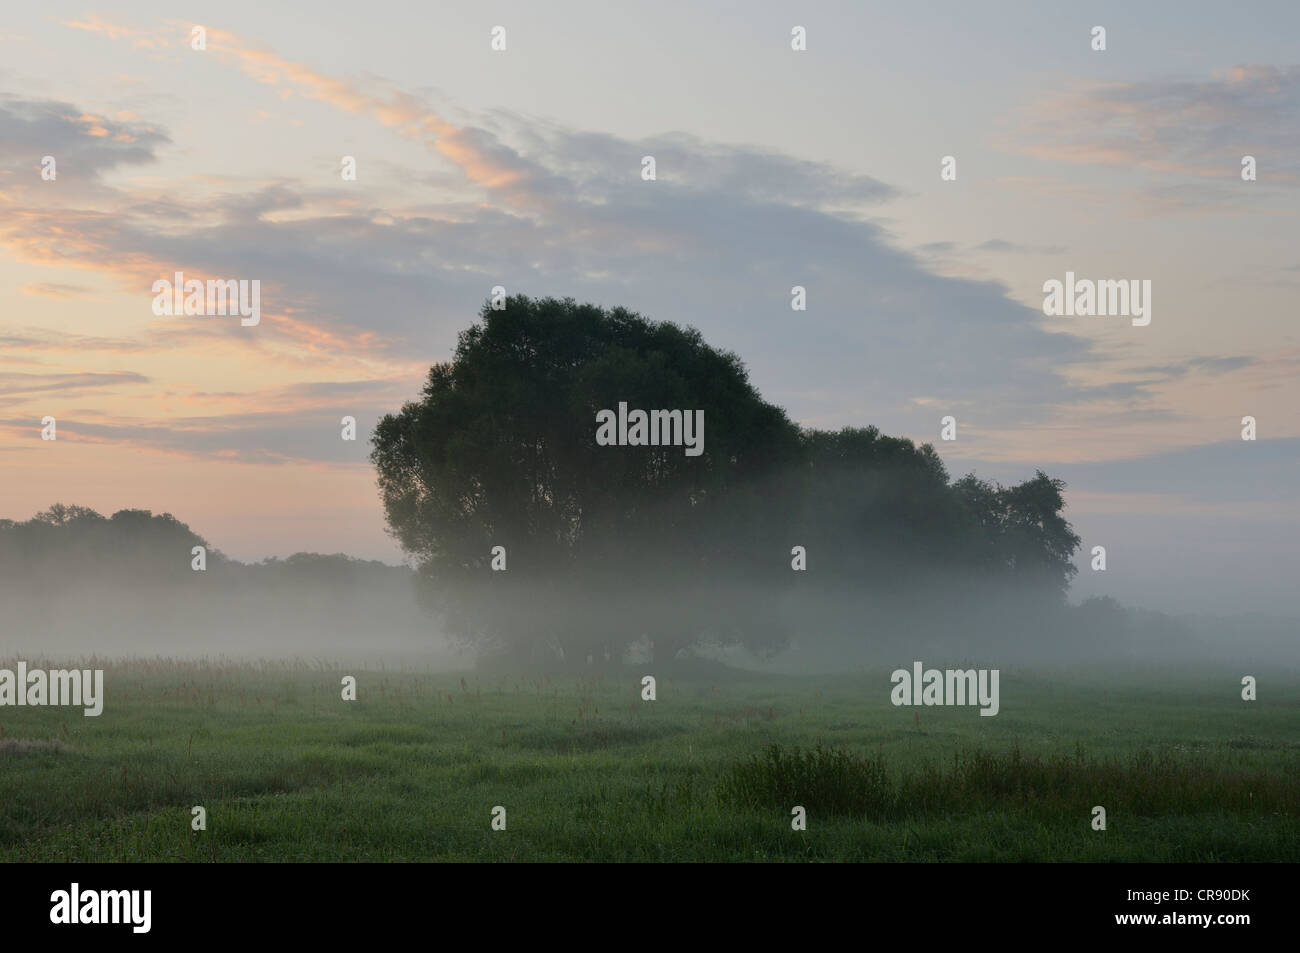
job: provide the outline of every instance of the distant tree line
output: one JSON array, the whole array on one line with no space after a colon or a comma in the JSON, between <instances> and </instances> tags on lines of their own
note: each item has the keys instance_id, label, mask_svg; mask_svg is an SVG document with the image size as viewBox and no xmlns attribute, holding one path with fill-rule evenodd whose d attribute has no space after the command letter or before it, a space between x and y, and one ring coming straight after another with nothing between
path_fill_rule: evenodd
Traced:
<instances>
[{"instance_id":1,"label":"distant tree line","mask_svg":"<svg viewBox=\"0 0 1300 953\"><path fill-rule=\"evenodd\" d=\"M136 585L172 585L179 581L193 581L201 575L191 570L193 546L205 547L207 568L226 586L251 585L314 584L327 588L341 585L366 584L396 577L406 578L410 571L375 561L367 561L341 554L328 555L300 552L283 559L272 557L253 564L230 559L170 513L155 514L145 509L122 509L107 517L88 507L56 503L24 522L0 518L0 581L28 581L51 572L53 581L66 585L79 580L118 583L129 580Z\"/></svg>"},{"instance_id":2,"label":"distant tree line","mask_svg":"<svg viewBox=\"0 0 1300 953\"><path fill-rule=\"evenodd\" d=\"M237 647L277 653L320 645L362 645L378 628L427 633L433 627L416 602L411 569L344 556L304 553L247 564L227 557L174 516L140 509L123 509L107 517L87 507L57 503L26 521L0 520L0 643L30 647L42 646L51 634L64 643L92 646L108 643L219 654ZM194 546L206 547L206 571L192 569Z\"/></svg>"}]
</instances>

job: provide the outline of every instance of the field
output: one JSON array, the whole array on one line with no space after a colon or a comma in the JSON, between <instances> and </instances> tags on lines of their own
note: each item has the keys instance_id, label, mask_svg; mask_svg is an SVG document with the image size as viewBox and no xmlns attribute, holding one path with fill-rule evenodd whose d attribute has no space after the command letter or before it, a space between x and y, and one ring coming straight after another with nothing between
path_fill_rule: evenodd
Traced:
<instances>
[{"instance_id":1,"label":"field","mask_svg":"<svg viewBox=\"0 0 1300 953\"><path fill-rule=\"evenodd\" d=\"M80 665L106 669L107 700L101 717L84 717L78 708L0 708L0 861L352 861L369 860L614 861L1300 861L1300 678L1262 677L1260 701L1241 701L1238 672L1205 669L1155 676L1138 668L1065 674L1002 670L1000 715L980 718L977 707L893 707L887 670L799 678L719 669L658 678L656 701L641 701L640 669L607 670L587 677L342 669L317 664L101 660ZM356 675L358 701L340 699L342 675ZM191 831L191 807L206 808L207 830ZM807 830L791 830L791 807L807 811ZM1091 829L1093 806L1106 807L1106 831ZM506 808L506 830L490 829L496 806Z\"/></svg>"}]
</instances>

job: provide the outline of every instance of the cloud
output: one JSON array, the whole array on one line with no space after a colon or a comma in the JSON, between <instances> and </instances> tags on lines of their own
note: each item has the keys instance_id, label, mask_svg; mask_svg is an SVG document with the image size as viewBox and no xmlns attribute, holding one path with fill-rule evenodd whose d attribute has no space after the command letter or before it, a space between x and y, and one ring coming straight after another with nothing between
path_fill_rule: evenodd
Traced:
<instances>
[{"instance_id":1,"label":"cloud","mask_svg":"<svg viewBox=\"0 0 1300 953\"><path fill-rule=\"evenodd\" d=\"M126 351L135 351L143 349L139 340L125 338L113 338L58 332L36 328L22 328L0 335L0 346L8 356L14 352L33 351L45 352Z\"/></svg>"},{"instance_id":2,"label":"cloud","mask_svg":"<svg viewBox=\"0 0 1300 953\"><path fill-rule=\"evenodd\" d=\"M56 392L62 397L87 394L99 395L127 386L149 382L155 405L169 409L166 415L144 416L117 414L103 406L64 406L58 414L59 440L111 445L182 457L264 465L317 464L368 465L370 429L379 418L409 398L412 381L397 379L364 379L298 382L245 391L202 391L160 388L157 382L134 372L17 374L0 372L0 406L14 406L20 397L34 398L37 408L48 393ZM30 438L39 417L13 416L0 420L0 431L22 439ZM342 416L353 416L357 422L357 441L342 441ZM202 413L178 413L178 408L196 408Z\"/></svg>"},{"instance_id":3,"label":"cloud","mask_svg":"<svg viewBox=\"0 0 1300 953\"><path fill-rule=\"evenodd\" d=\"M1289 519L1295 520L1295 474L1300 471L1300 437L1251 440L1231 439L1217 443L1183 448L1122 460L1057 465L1053 470L1074 489L1090 492L1137 494L1160 494L1206 504L1271 503L1279 507L1277 515L1287 514ZM1237 418L1224 420L1224 432L1237 430Z\"/></svg>"},{"instance_id":4,"label":"cloud","mask_svg":"<svg viewBox=\"0 0 1300 953\"><path fill-rule=\"evenodd\" d=\"M972 250L999 253L1032 254L1051 255L1064 253L1066 249L1062 246L1046 245L1028 245L1015 243L999 239L991 239L975 246Z\"/></svg>"},{"instance_id":5,"label":"cloud","mask_svg":"<svg viewBox=\"0 0 1300 953\"><path fill-rule=\"evenodd\" d=\"M77 372L56 372L39 374L0 372L0 396L7 397L53 391L63 394L115 388L125 384L149 383L149 378L134 372L121 371L101 373Z\"/></svg>"},{"instance_id":6,"label":"cloud","mask_svg":"<svg viewBox=\"0 0 1300 953\"><path fill-rule=\"evenodd\" d=\"M1011 147L1042 160L1139 168L1194 177L1239 181L1241 156L1253 154L1259 163L1261 180L1290 187L1300 186L1300 125L1294 119L1300 112L1300 66L1244 65L1214 73L1209 79L1157 80L1091 83L1041 98L1022 114Z\"/></svg>"},{"instance_id":7,"label":"cloud","mask_svg":"<svg viewBox=\"0 0 1300 953\"><path fill-rule=\"evenodd\" d=\"M1149 366L1136 369L1136 373L1159 374L1167 378L1184 376L1194 371L1210 374L1221 374L1258 364L1258 359L1242 355L1241 356L1207 357L1198 357L1175 363Z\"/></svg>"},{"instance_id":8,"label":"cloud","mask_svg":"<svg viewBox=\"0 0 1300 953\"><path fill-rule=\"evenodd\" d=\"M1040 312L1014 302L1001 284L937 275L870 216L899 193L878 179L752 147L708 143L680 133L633 141L503 112L486 114L474 126L410 91L334 78L210 27L208 48L260 83L370 118L396 135L417 140L460 172L462 197L447 204L411 194L404 204L382 204L362 186L329 193L287 178L201 199L126 190L102 196L88 207L23 206L0 224L0 242L24 261L107 271L146 306L149 283L178 269L190 277L258 278L262 283L263 322L256 330L217 318L160 319L143 340L154 346L208 348L212 344L306 365L326 358L376 364L387 377L446 357L495 284L515 293L572 296L698 327L711 342L744 355L761 390L800 419L825 427L872 422L896 432L931 432L933 412L914 396L970 409L1006 428L1049 418L1061 404L1106 393L1071 385L1064 372L1074 363L1095 359L1089 343L1049 329ZM790 310L792 286L807 287L808 311ZM642 181L640 159L656 156L658 180ZM111 154L98 158L104 170L123 160ZM145 153L169 138L159 132Z\"/></svg>"},{"instance_id":9,"label":"cloud","mask_svg":"<svg viewBox=\"0 0 1300 953\"><path fill-rule=\"evenodd\" d=\"M290 410L278 407L274 411L158 418L136 418L98 419L93 412L66 413L58 419L59 443L85 442L99 444L117 444L135 449L188 457L258 465L284 465L322 463L368 467L370 429L382 411L378 407L350 408L358 421L356 441L343 441L339 414L333 410ZM39 428L36 421L20 418L0 419L0 430L7 430L11 435L28 437Z\"/></svg>"},{"instance_id":10,"label":"cloud","mask_svg":"<svg viewBox=\"0 0 1300 953\"><path fill-rule=\"evenodd\" d=\"M97 115L65 102L0 98L0 171L5 172L5 189L14 191L13 200L33 195L40 189L42 201L67 199L69 191L81 194L90 189L102 188L101 178L105 173L122 166L147 164L156 161L158 148L171 140L148 124ZM41 179L42 156L55 157L57 178L51 182Z\"/></svg>"},{"instance_id":11,"label":"cloud","mask_svg":"<svg viewBox=\"0 0 1300 953\"><path fill-rule=\"evenodd\" d=\"M113 40L124 39L136 48L149 49L159 49L171 46L171 37L153 32L137 30L114 23L96 14L90 14L78 20L69 20L61 21L64 26L85 31L104 35Z\"/></svg>"},{"instance_id":12,"label":"cloud","mask_svg":"<svg viewBox=\"0 0 1300 953\"><path fill-rule=\"evenodd\" d=\"M963 245L954 241L946 241L930 242L917 246L916 252L923 255L939 258L961 256L982 253L1036 255L1057 255L1066 252L1065 246L1020 244L1001 239L995 238L976 244Z\"/></svg>"},{"instance_id":13,"label":"cloud","mask_svg":"<svg viewBox=\"0 0 1300 953\"><path fill-rule=\"evenodd\" d=\"M36 282L24 285L19 290L24 294L31 296L61 299L83 297L93 294L91 289L78 285Z\"/></svg>"},{"instance_id":14,"label":"cloud","mask_svg":"<svg viewBox=\"0 0 1300 953\"><path fill-rule=\"evenodd\" d=\"M208 29L208 47L216 54L233 60L253 80L311 99L331 104L353 114L366 114L408 138L424 141L459 168L473 182L486 188L508 190L534 178L538 170L482 129L456 125L412 94L395 89L365 90L354 83L326 75L304 64L284 59L272 51L251 45L231 33L217 29Z\"/></svg>"}]
</instances>

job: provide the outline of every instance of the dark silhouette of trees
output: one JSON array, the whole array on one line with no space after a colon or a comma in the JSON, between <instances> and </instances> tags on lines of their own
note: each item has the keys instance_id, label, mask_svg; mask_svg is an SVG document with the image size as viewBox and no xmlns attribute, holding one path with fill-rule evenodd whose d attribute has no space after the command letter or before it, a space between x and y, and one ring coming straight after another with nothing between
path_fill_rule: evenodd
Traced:
<instances>
[{"instance_id":1,"label":"dark silhouette of trees","mask_svg":"<svg viewBox=\"0 0 1300 953\"><path fill-rule=\"evenodd\" d=\"M1034 478L1012 487L992 485L970 474L953 484L967 518L976 563L1009 574L1014 578L1055 592L1063 597L1071 579L1077 571L1071 560L1081 541L1062 515L1065 484L1038 470Z\"/></svg>"},{"instance_id":2,"label":"dark silhouette of trees","mask_svg":"<svg viewBox=\"0 0 1300 953\"><path fill-rule=\"evenodd\" d=\"M172 515L128 508L106 517L89 508L56 504L27 521L0 520L0 632L11 644L42 645L50 632L92 646L103 644L169 646L178 650L220 653L234 646L263 646L268 651L295 651L314 645L367 644L357 635L375 630L416 645L414 634L428 631L428 620L415 605L412 570L344 556L301 553L248 565L228 558ZM192 567L194 545L206 548L206 571L196 572Z\"/></svg>"},{"instance_id":3,"label":"dark silhouette of trees","mask_svg":"<svg viewBox=\"0 0 1300 953\"><path fill-rule=\"evenodd\" d=\"M935 450L867 428L826 432L800 428L755 391L738 356L711 348L696 330L573 301L515 296L498 312L485 305L479 323L462 332L452 361L432 367L421 398L379 421L371 451L390 532L417 562L429 597L456 635L478 644L522 654L559 649L566 658L620 656L625 645L646 636L664 656L702 639L744 643L761 650L778 649L795 630L852 625L858 610L869 620L873 604L903 604L929 585L952 585L962 598L976 598L982 587L1014 587L1028 598L1062 602L1079 541L1061 515L1063 484L1042 474L1016 487L993 486L971 475L953 484ZM705 410L704 453L692 458L679 446L598 446L596 414L623 401L629 408ZM798 544L808 550L809 572L792 572L791 549ZM506 572L490 568L495 546L505 547Z\"/></svg>"}]
</instances>

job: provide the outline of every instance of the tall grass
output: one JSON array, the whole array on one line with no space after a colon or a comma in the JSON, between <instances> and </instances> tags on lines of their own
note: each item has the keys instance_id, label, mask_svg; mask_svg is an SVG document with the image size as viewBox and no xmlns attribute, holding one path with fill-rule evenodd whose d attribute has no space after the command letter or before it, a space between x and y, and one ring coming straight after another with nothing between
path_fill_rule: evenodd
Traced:
<instances>
[{"instance_id":1,"label":"tall grass","mask_svg":"<svg viewBox=\"0 0 1300 953\"><path fill-rule=\"evenodd\" d=\"M1223 770L1206 758L1176 758L1165 752L1136 751L1125 758L1094 759L1078 748L1073 755L1025 756L1017 745L1003 752L972 748L955 752L950 763L891 768L882 754L860 755L839 747L786 748L776 744L733 765L718 784L719 800L738 807L788 810L795 805L827 815L856 816L882 820L899 820L922 816L963 815L995 811L1039 817L1088 816L1094 804L1105 807L1109 815L1124 814L1140 816L1223 814L1300 816L1300 777L1293 773Z\"/></svg>"}]
</instances>

